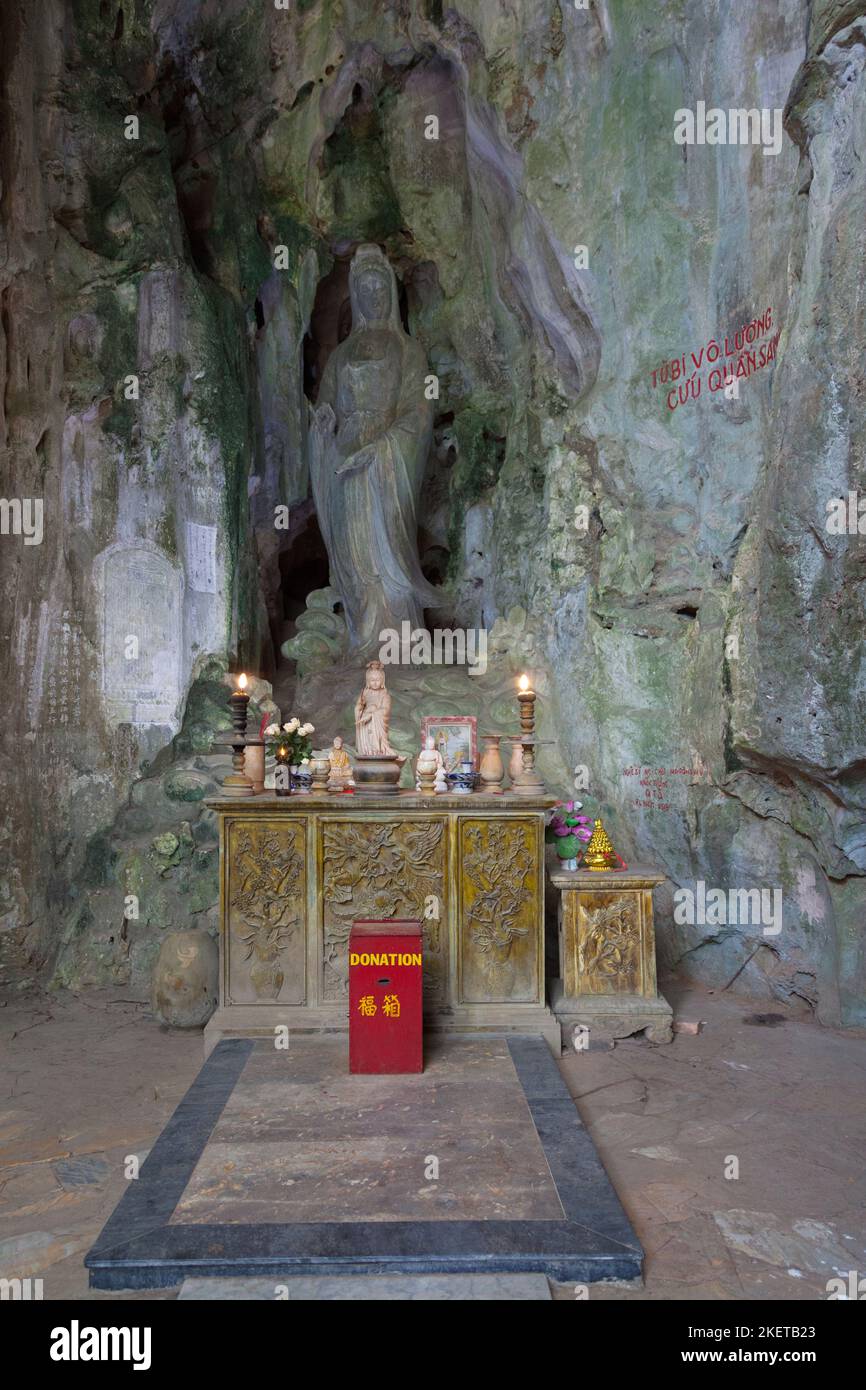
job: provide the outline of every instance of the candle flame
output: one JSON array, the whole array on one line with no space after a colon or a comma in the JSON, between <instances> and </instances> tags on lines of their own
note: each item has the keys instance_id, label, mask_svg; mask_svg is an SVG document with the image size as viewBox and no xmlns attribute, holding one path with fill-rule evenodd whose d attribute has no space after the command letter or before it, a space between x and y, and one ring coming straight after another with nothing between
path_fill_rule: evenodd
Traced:
<instances>
[{"instance_id":1,"label":"candle flame","mask_svg":"<svg viewBox=\"0 0 866 1390\"><path fill-rule=\"evenodd\" d=\"M241 673L238 678L238 688L241 692L245 690L248 682L246 674Z\"/></svg>"},{"instance_id":2,"label":"candle flame","mask_svg":"<svg viewBox=\"0 0 866 1390\"><path fill-rule=\"evenodd\" d=\"M522 691L526 691L529 687L529 680L528 675L524 674L519 677L519 687Z\"/></svg>"}]
</instances>

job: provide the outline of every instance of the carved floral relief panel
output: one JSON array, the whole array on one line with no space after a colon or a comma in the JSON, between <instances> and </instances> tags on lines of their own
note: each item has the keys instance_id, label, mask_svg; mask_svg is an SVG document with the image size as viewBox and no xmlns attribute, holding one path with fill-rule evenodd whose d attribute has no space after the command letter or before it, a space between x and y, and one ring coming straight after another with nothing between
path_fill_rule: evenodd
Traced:
<instances>
[{"instance_id":1,"label":"carved floral relief panel","mask_svg":"<svg viewBox=\"0 0 866 1390\"><path fill-rule=\"evenodd\" d=\"M305 928L306 904L305 830L303 821L269 820L229 821L226 833L226 850L228 866L226 940L224 944L228 960L227 1002L235 1004L305 1003Z\"/></svg>"},{"instance_id":2,"label":"carved floral relief panel","mask_svg":"<svg viewBox=\"0 0 866 1390\"><path fill-rule=\"evenodd\" d=\"M445 819L403 819L387 821L329 821L320 825L321 845L323 917L323 994L326 1002L337 1002L348 998L348 939L353 921L359 918L382 919L417 918L423 922L423 982L425 1011L441 1008L446 1003L448 970L447 839Z\"/></svg>"},{"instance_id":3,"label":"carved floral relief panel","mask_svg":"<svg viewBox=\"0 0 866 1390\"><path fill-rule=\"evenodd\" d=\"M474 1003L507 1001L535 1002L539 994L539 937L543 922L539 860L539 826L534 820L466 819L460 821L460 896L461 1002Z\"/></svg>"},{"instance_id":4,"label":"carved floral relief panel","mask_svg":"<svg viewBox=\"0 0 866 1390\"><path fill-rule=\"evenodd\" d=\"M633 893L620 895L603 893L593 894L581 893L577 913L576 949L578 989L583 992L597 994L640 993L642 989L641 969L642 931L640 895Z\"/></svg>"}]
</instances>

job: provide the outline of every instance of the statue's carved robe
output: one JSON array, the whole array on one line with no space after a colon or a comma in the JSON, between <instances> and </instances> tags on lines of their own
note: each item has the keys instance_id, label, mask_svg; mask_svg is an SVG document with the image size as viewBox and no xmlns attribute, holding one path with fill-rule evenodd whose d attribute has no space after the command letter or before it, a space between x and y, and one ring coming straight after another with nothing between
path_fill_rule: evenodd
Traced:
<instances>
[{"instance_id":1,"label":"statue's carved robe","mask_svg":"<svg viewBox=\"0 0 866 1390\"><path fill-rule=\"evenodd\" d=\"M356 745L359 756L371 756L394 755L396 751L391 746L388 739L388 733L391 705L391 697L385 689L375 690L366 685L356 705Z\"/></svg>"},{"instance_id":2,"label":"statue's carved robe","mask_svg":"<svg viewBox=\"0 0 866 1390\"><path fill-rule=\"evenodd\" d=\"M396 286L392 287L392 317L387 325L357 328L331 353L322 378L311 439L312 484L318 519L329 557L330 581L342 599L352 649L366 655L379 652L382 629L397 629L404 620L423 628L423 608L437 605L441 598L421 574L417 548L417 502L429 451L433 408L425 396L426 359L421 348L407 336L396 318ZM343 474L336 473L350 455L366 445L374 447L375 461ZM336 434L322 428L320 412L328 404L336 416Z\"/></svg>"}]
</instances>

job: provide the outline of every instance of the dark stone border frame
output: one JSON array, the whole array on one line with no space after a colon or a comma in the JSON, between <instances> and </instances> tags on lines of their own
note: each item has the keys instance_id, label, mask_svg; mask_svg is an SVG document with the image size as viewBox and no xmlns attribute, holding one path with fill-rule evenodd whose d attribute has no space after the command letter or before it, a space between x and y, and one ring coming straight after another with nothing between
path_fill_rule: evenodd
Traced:
<instances>
[{"instance_id":1,"label":"dark stone border frame","mask_svg":"<svg viewBox=\"0 0 866 1390\"><path fill-rule=\"evenodd\" d=\"M91 1287L111 1290L173 1287L188 1277L274 1277L275 1281L295 1275L345 1274L542 1272L557 1282L639 1279L644 1254L544 1039L508 1035L508 1046L566 1216L564 1220L214 1224L168 1224L194 1169L256 1044L250 1040L223 1040L205 1063L86 1257Z\"/></svg>"}]
</instances>

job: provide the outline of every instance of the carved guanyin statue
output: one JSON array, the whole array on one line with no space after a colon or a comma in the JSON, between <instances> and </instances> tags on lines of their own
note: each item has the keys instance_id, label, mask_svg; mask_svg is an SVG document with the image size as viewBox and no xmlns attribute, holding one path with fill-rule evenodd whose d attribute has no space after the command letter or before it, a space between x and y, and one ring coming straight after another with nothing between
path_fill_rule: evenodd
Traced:
<instances>
[{"instance_id":1,"label":"carved guanyin statue","mask_svg":"<svg viewBox=\"0 0 866 1390\"><path fill-rule=\"evenodd\" d=\"M311 475L318 522L328 552L331 584L341 596L352 650L370 656L381 648L380 632L408 620L414 628L423 626L423 607L435 606L440 598L421 574L417 551L417 502L429 450L433 408L425 396L426 360L422 348L405 333L400 320L394 272L378 246L365 244L357 249L350 267L351 333L331 354L324 370L311 430Z\"/></svg>"},{"instance_id":2,"label":"carved guanyin statue","mask_svg":"<svg viewBox=\"0 0 866 1390\"><path fill-rule=\"evenodd\" d=\"M388 737L391 707L391 697L386 688L384 671L381 661L375 660L367 663L364 688L359 696L355 706L356 746L359 757L375 758L386 757L398 757L396 750L391 747Z\"/></svg>"}]
</instances>

